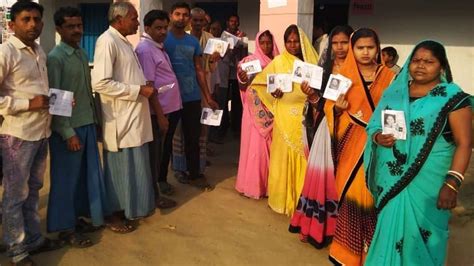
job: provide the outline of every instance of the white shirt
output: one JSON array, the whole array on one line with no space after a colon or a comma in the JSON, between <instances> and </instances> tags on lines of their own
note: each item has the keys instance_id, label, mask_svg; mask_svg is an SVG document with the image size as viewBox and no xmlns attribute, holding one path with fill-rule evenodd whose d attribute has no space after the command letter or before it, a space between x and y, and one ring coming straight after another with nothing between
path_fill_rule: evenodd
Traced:
<instances>
[{"instance_id":1,"label":"white shirt","mask_svg":"<svg viewBox=\"0 0 474 266\"><path fill-rule=\"evenodd\" d=\"M112 26L97 39L94 58L94 67L91 73L93 90L100 94L103 121L104 149L115 152L120 148L138 147L153 140L148 99L139 94L140 86L147 84L139 62L132 45L124 36Z\"/></svg>"},{"instance_id":2,"label":"white shirt","mask_svg":"<svg viewBox=\"0 0 474 266\"><path fill-rule=\"evenodd\" d=\"M29 100L39 95L49 95L49 89L46 62L46 55L40 46L36 44L34 48L27 46L20 40L14 36L10 36L9 40L0 46L0 114L5 118L0 128L0 134L10 135L28 141L35 141L49 137L51 133L50 127L51 121L51 116L48 110L44 109L37 111L28 111L29 107Z\"/></svg>"}]
</instances>

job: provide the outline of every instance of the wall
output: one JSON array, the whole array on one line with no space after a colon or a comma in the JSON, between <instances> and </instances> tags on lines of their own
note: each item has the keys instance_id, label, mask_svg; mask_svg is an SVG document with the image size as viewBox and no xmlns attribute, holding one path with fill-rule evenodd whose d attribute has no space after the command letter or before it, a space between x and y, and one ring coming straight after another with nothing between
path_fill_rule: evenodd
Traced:
<instances>
[{"instance_id":1,"label":"wall","mask_svg":"<svg viewBox=\"0 0 474 266\"><path fill-rule=\"evenodd\" d=\"M416 43L426 39L438 40L445 45L453 74L455 82L461 86L467 93L474 94L474 37L473 33L474 19L473 13L474 7L474 1L466 0L447 1L439 0L432 0L428 2L423 0L400 0L394 1L374 0L374 11L372 15L357 15L349 14L349 24L355 28L364 27L370 27L378 32L382 43L382 47L390 45L395 47L401 55L398 63L401 67Z\"/></svg>"}]
</instances>

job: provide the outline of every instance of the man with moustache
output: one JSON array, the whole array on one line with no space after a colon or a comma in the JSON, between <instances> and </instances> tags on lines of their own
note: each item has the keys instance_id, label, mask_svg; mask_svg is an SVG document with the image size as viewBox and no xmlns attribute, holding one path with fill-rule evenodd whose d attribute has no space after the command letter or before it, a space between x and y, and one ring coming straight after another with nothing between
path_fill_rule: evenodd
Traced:
<instances>
[{"instance_id":1,"label":"man with moustache","mask_svg":"<svg viewBox=\"0 0 474 266\"><path fill-rule=\"evenodd\" d=\"M47 218L47 232L60 232L59 237L72 246L81 248L88 247L93 244L90 238L82 234L79 229L95 229L79 217L90 217L93 225L97 227L104 223L103 215L105 206L105 193L104 182L97 144L96 127L98 119L92 94L90 71L87 54L79 46L83 32L83 24L80 10L72 7L62 7L55 12L54 19L56 30L61 37L61 42L49 53L47 62L49 83L50 87L73 92L75 103L71 117L53 116L52 125L53 132L49 141L50 151L51 179Z\"/></svg>"},{"instance_id":2,"label":"man with moustache","mask_svg":"<svg viewBox=\"0 0 474 266\"><path fill-rule=\"evenodd\" d=\"M171 155L173 135L175 131L181 115L182 103L180 93L179 84L173 69L169 58L164 49L163 44L167 34L169 21L169 17L167 12L160 10L151 10L145 15L144 20L145 32L135 50L139 60L142 66L145 77L148 83L153 85L157 91L155 95L150 98L151 111L152 111L151 119L154 139L150 144L150 155L151 171L153 178L153 184L157 207L162 209L175 206L177 203L167 198L159 196L160 192L166 195L173 195L174 189L167 181L168 167Z\"/></svg>"},{"instance_id":3,"label":"man with moustache","mask_svg":"<svg viewBox=\"0 0 474 266\"><path fill-rule=\"evenodd\" d=\"M97 40L94 59L94 67L92 71L92 87L100 96L102 111L102 125L104 140L104 162L105 184L109 208L113 213L106 221L107 227L114 232L121 233L127 233L135 230L135 224L130 221L151 215L155 209L155 205L149 156L148 143L153 140L148 99L154 94L154 87L147 84L139 61L131 44L125 36L136 34L139 25L137 12L134 6L128 2L115 2L110 5L108 16L110 26Z\"/></svg>"},{"instance_id":4,"label":"man with moustache","mask_svg":"<svg viewBox=\"0 0 474 266\"><path fill-rule=\"evenodd\" d=\"M181 118L184 138L187 169L190 175L182 176L177 180L183 183L190 183L206 190L212 189L204 176L200 174L199 156L200 152L199 147L199 138L201 130L200 118L201 112L201 95L205 102L213 109L217 109L218 105L211 97L206 80L205 72L202 66L201 49L199 42L196 38L185 32L185 26L188 24L190 16L190 8L188 4L184 2L180 2L173 5L170 12L171 28L165 40L164 45L165 49L169 56L178 80L183 104L183 110Z\"/></svg>"},{"instance_id":5,"label":"man with moustache","mask_svg":"<svg viewBox=\"0 0 474 266\"><path fill-rule=\"evenodd\" d=\"M34 41L40 36L43 26L42 18L43 12L43 7L37 3L28 1L18 1L11 8L11 20L8 25L15 34L0 46L0 114L4 119L0 129L0 141L3 163L3 214L2 218L3 240L7 247L7 254L11 259L11 265L35 265L31 259L30 254L57 249L61 247L60 243L44 237L41 232L38 209L39 201L39 191L43 185L43 178L46 166L48 139L51 133L50 127L51 117L48 111L49 103L48 95L49 89L46 65L46 56L41 47Z\"/></svg>"}]
</instances>

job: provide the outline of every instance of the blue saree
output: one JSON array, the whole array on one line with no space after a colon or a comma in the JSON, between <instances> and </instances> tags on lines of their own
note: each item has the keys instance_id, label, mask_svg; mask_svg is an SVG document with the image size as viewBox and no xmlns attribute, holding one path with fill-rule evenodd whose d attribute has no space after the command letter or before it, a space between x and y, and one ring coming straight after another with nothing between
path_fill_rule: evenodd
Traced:
<instances>
[{"instance_id":1,"label":"blue saree","mask_svg":"<svg viewBox=\"0 0 474 266\"><path fill-rule=\"evenodd\" d=\"M437 209L438 194L450 167L455 148L454 143L447 140L442 134L448 122L448 115L462 103L469 100L469 95L465 93L454 83L448 83L444 79L424 97L410 100L409 91L409 70L410 56L397 78L385 92L366 129L369 136L364 155L364 162L367 179L366 183L374 198L378 217L376 228L365 265L443 265L445 261L448 232L448 224L451 214L448 210ZM371 136L382 129L381 120L381 112L388 109L404 111L407 128L407 140L397 140L392 148L388 148L374 144Z\"/></svg>"}]
</instances>

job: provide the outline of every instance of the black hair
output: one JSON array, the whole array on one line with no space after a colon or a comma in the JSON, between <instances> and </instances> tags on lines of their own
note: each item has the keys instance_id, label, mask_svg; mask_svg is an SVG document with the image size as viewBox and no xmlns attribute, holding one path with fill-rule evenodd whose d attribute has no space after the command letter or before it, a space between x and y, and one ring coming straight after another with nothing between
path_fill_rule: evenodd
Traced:
<instances>
[{"instance_id":1,"label":"black hair","mask_svg":"<svg viewBox=\"0 0 474 266\"><path fill-rule=\"evenodd\" d=\"M191 9L189 4L185 2L178 2L174 4L171 7L171 9L170 14L174 12L176 9L181 8L186 8L189 12L190 14Z\"/></svg>"},{"instance_id":2,"label":"black hair","mask_svg":"<svg viewBox=\"0 0 474 266\"><path fill-rule=\"evenodd\" d=\"M328 81L329 81L329 77L332 72L333 64L334 64L332 56L332 40L334 36L340 33L341 33L345 34L350 40L350 37L353 32L354 31L352 27L348 25L339 25L335 27L334 27L329 36L328 41L328 46L325 54L323 54L324 57L322 66L324 70L323 74L321 91L324 92L326 86Z\"/></svg>"},{"instance_id":3,"label":"black hair","mask_svg":"<svg viewBox=\"0 0 474 266\"><path fill-rule=\"evenodd\" d=\"M65 22L65 17L82 17L80 10L78 8L67 6L69 7L62 7L57 10L54 14L54 22L56 26L62 26Z\"/></svg>"},{"instance_id":4,"label":"black hair","mask_svg":"<svg viewBox=\"0 0 474 266\"><path fill-rule=\"evenodd\" d=\"M300 38L298 28L295 24L293 24L289 26L288 27L285 31L284 34L284 42L286 43L288 39L290 34L293 33L297 34L298 36L298 38Z\"/></svg>"},{"instance_id":5,"label":"black hair","mask_svg":"<svg viewBox=\"0 0 474 266\"><path fill-rule=\"evenodd\" d=\"M162 10L158 10L154 9L156 10L152 10L147 13L144 18L144 26L148 26L149 27L153 24L155 20L165 20L168 22L170 21L168 13Z\"/></svg>"},{"instance_id":6,"label":"black hair","mask_svg":"<svg viewBox=\"0 0 474 266\"><path fill-rule=\"evenodd\" d=\"M14 4L12 5L10 13L11 13L11 21L15 21L17 15L23 11L24 11L38 10L40 14L42 18L44 9L43 6L35 2L33 2L29 0L19 0Z\"/></svg>"},{"instance_id":7,"label":"black hair","mask_svg":"<svg viewBox=\"0 0 474 266\"><path fill-rule=\"evenodd\" d=\"M239 23L240 23L240 17L236 14L232 14L227 18L227 22L228 21L231 19L229 18L236 17Z\"/></svg>"},{"instance_id":8,"label":"black hair","mask_svg":"<svg viewBox=\"0 0 474 266\"><path fill-rule=\"evenodd\" d=\"M351 39L351 43L352 49L359 38L371 38L375 40L377 51L377 56L376 61L379 65L381 63L380 46L380 42L379 38L377 34L374 30L367 28L361 28L353 33Z\"/></svg>"},{"instance_id":9,"label":"black hair","mask_svg":"<svg viewBox=\"0 0 474 266\"><path fill-rule=\"evenodd\" d=\"M453 81L452 74L447 56L446 50L445 49L443 45L438 42L430 40L426 40L416 45L410 58L410 62L415 52L421 48L422 48L426 49L432 52L433 56L437 58L445 72L447 81L450 83Z\"/></svg>"},{"instance_id":10,"label":"black hair","mask_svg":"<svg viewBox=\"0 0 474 266\"><path fill-rule=\"evenodd\" d=\"M383 52L392 57L395 59L396 58L398 54L397 55L397 50L393 47L391 46L390 46L383 48L382 51Z\"/></svg>"},{"instance_id":11,"label":"black hair","mask_svg":"<svg viewBox=\"0 0 474 266\"><path fill-rule=\"evenodd\" d=\"M265 36L269 37L273 42L273 37L269 30L266 30L260 34L259 39L260 42L260 38L264 37Z\"/></svg>"}]
</instances>

